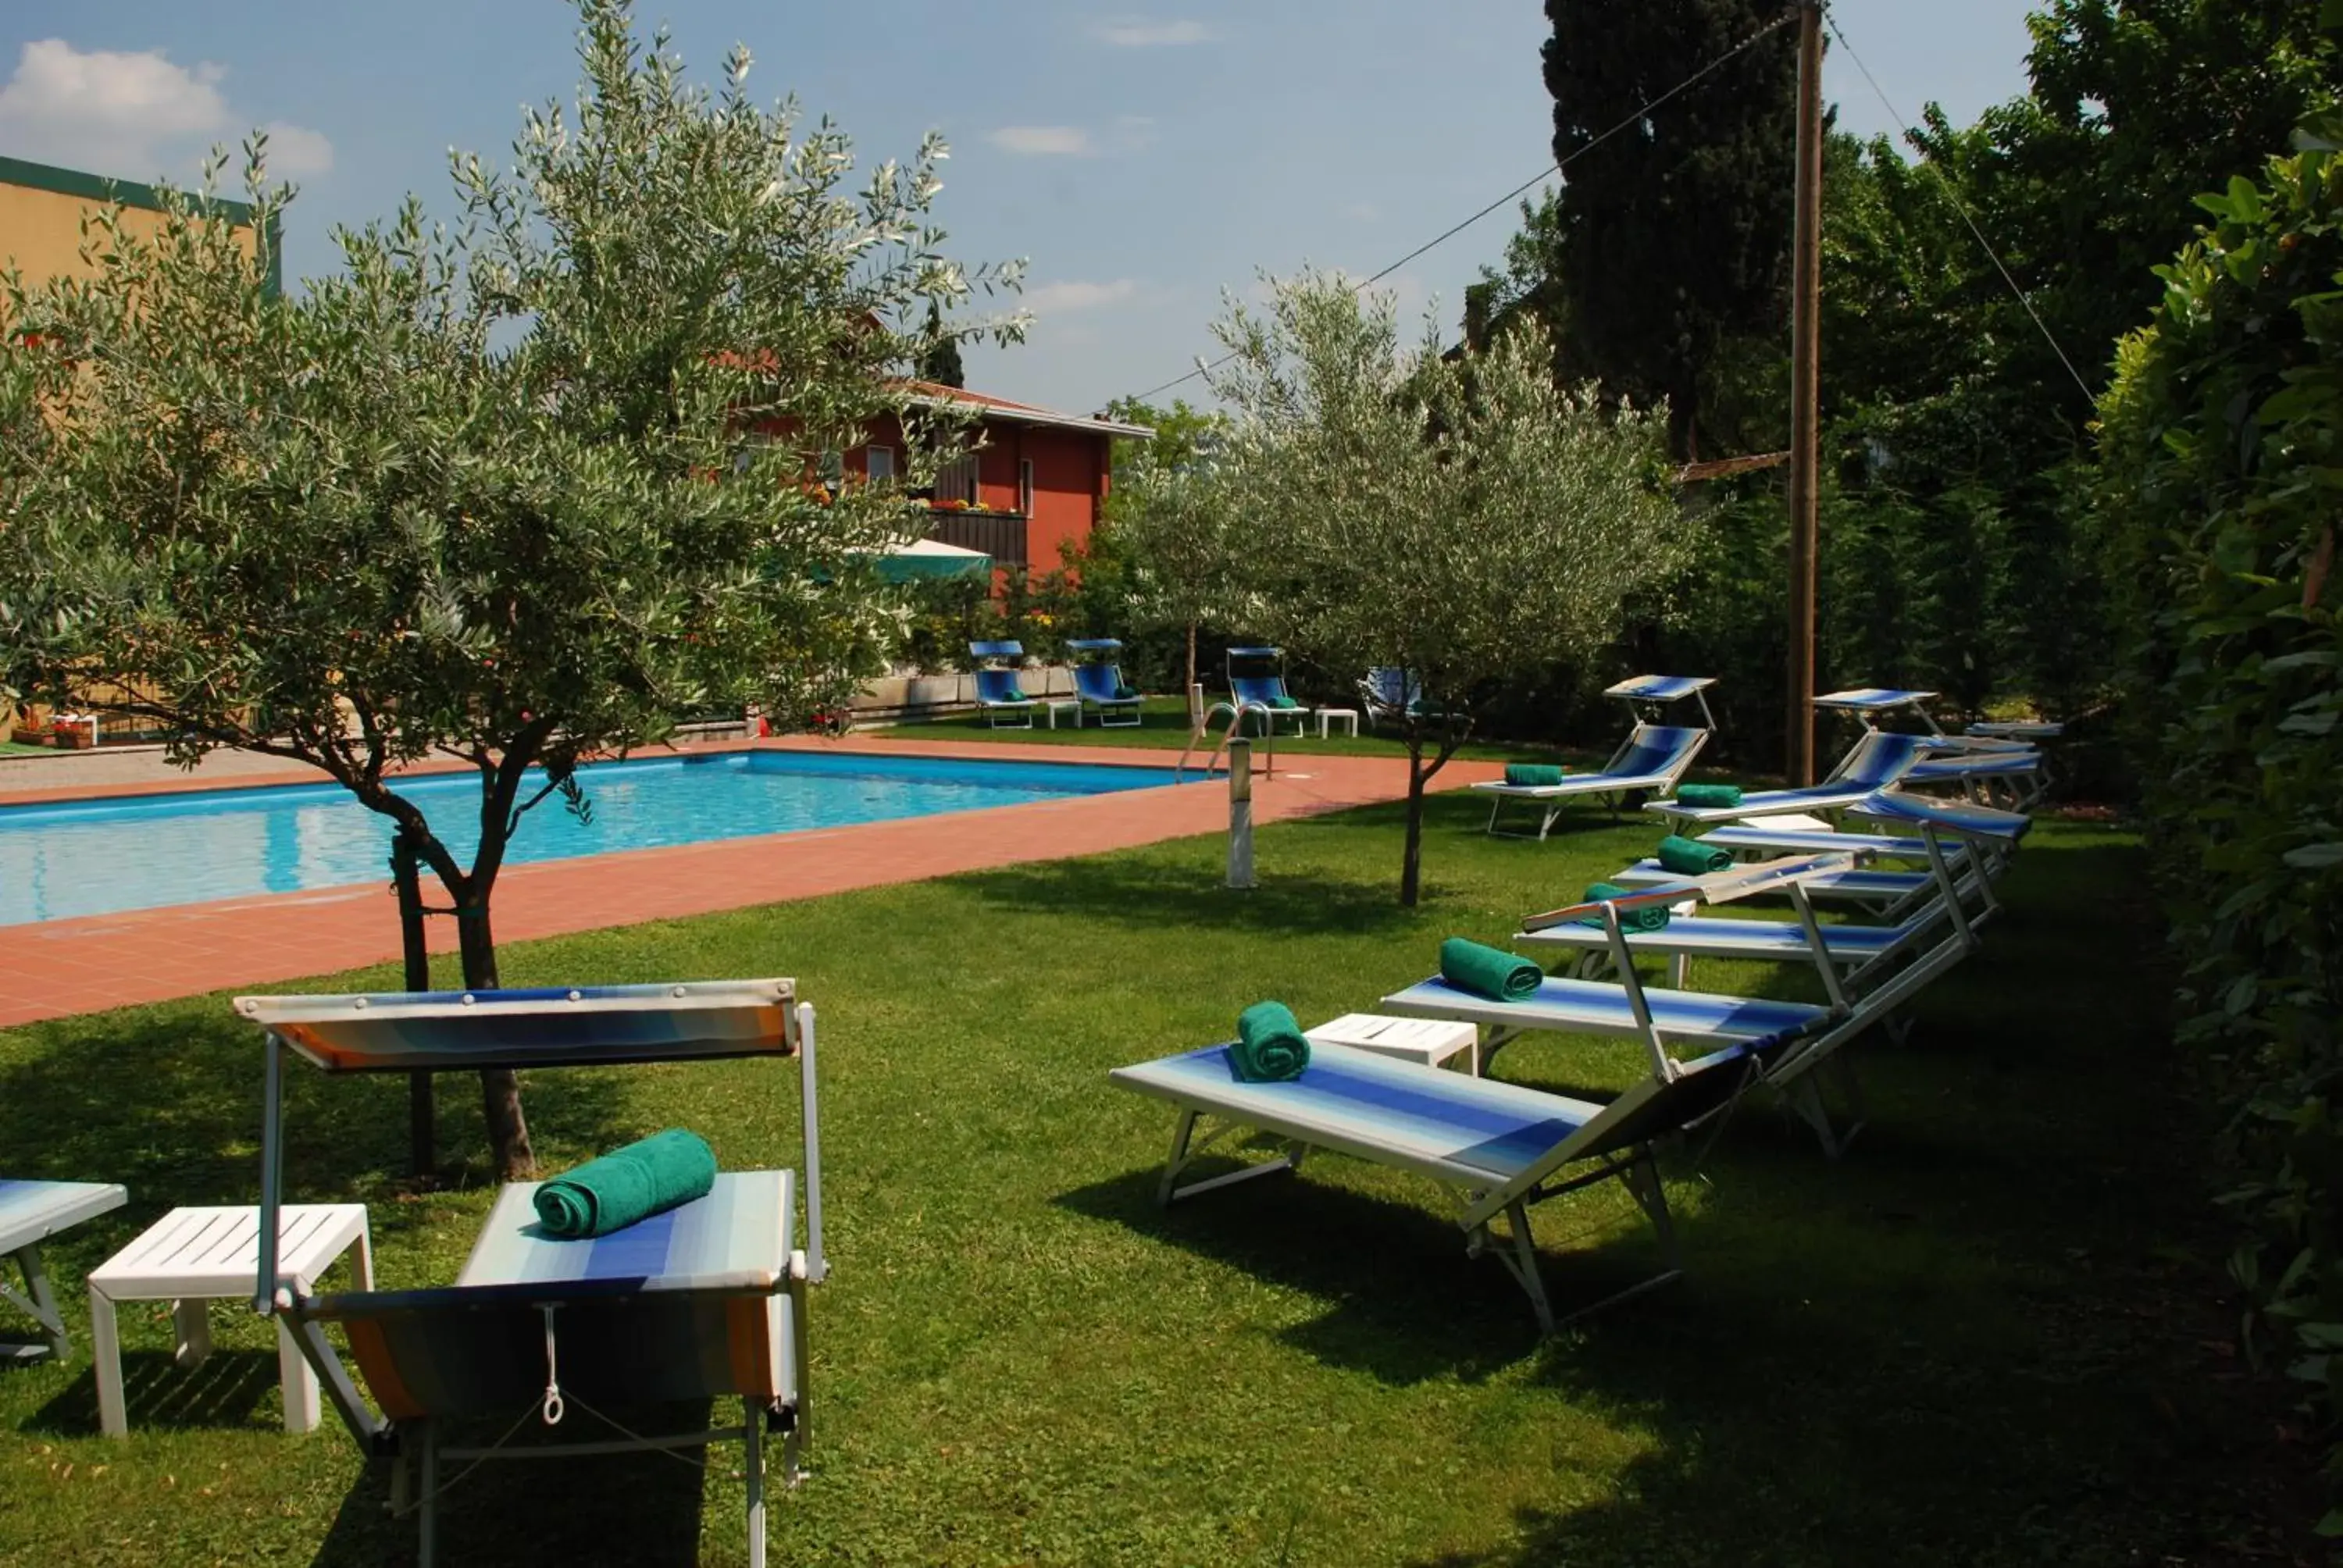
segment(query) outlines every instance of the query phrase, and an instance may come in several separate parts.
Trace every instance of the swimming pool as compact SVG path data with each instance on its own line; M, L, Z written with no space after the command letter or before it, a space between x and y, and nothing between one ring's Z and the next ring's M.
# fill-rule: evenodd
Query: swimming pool
M329 782L0 808L0 926L387 879L390 823ZM508 864L832 827L1154 787L1176 781L1172 769L755 750L601 763L578 770L592 807L590 822L578 820L555 796L527 814L508 849ZM403 779L395 788L422 808L436 831L467 864L478 840L478 783L472 773Z

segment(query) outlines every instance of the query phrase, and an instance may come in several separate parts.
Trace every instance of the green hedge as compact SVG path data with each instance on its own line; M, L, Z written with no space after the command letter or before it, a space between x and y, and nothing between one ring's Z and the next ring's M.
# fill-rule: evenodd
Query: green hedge
M2136 641L2127 662L2133 738L2187 980L2182 1000L2187 1037L2201 1040L2237 1098L2232 1132L2242 1181L2230 1199L2246 1231L2231 1267L2250 1302L2247 1332L2342 1410L2343 1282L2337 1220L2343 1172L2343 729L2334 557L2343 499L2343 167L2329 138L2306 134L2303 152L2270 162L2262 186L2237 179L2222 196L2201 198L2214 221L2163 275L2168 290L2150 326L2122 345L2116 380L2104 399L2101 509L2112 579Z

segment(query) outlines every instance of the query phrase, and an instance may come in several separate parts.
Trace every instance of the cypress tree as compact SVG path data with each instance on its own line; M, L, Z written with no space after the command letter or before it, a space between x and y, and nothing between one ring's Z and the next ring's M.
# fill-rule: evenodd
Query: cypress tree
M1782 26L1697 84L1596 146L1595 139L1780 16L1779 0L1545 0L1553 35L1542 49L1544 82L1554 101L1554 155L1565 166L1551 270L1562 287L1560 363L1566 377L1596 377L1613 397L1671 400L1671 438L1680 458L1697 458L1704 433L1715 437L1711 373L1735 340L1785 333L1795 149L1796 30Z

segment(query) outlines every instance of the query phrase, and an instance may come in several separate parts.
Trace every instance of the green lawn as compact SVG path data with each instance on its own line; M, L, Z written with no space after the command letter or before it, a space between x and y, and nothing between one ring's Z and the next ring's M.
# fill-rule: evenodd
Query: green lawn
M1688 1279L1542 1343L1518 1291L1493 1260L1467 1261L1437 1189L1341 1158L1161 1212L1150 1201L1170 1113L1106 1085L1108 1067L1224 1036L1244 1002L1280 995L1308 1019L1357 1007L1423 973L1440 935L1498 937L1650 842L1647 825L1594 826L1542 845L1483 839L1473 801L1433 801L1423 910L1394 908L1398 814L1373 809L1263 829L1260 891L1225 892L1213 839L508 948L509 984L793 974L821 1011L832 1280L814 1299L817 1473L773 1511L776 1561L846 1564L1545 1564L2137 1563L2216 1560L2267 1432L2203 1375L2213 1243L2201 1169L2211 1133L2165 1040L2157 954L2133 839L2100 825L2046 823L2003 884L2012 907L1977 958L1925 998L1909 1043L1861 1048L1875 1120L1837 1165L1773 1107L1754 1102L1671 1169ZM0 1561L12 1563L384 1563L411 1551L411 1523L384 1520L385 1469L365 1467L337 1427L299 1441L277 1432L273 1352L256 1321L216 1308L222 1350L200 1374L174 1372L163 1309L125 1310L133 1438L100 1440L87 1362L0 1372ZM257 1043L216 997L0 1032L0 1154L10 1175L124 1181L135 1202L53 1248L70 1282L171 1203L249 1201L256 1189ZM490 1465L449 1493L445 1538L452 1562L739 1561L737 1460L705 1476L663 1457L636 1456L569 1466ZM441 1138L474 1159L439 1192L403 1192L404 1085L297 1072L288 1130L295 1196L371 1202L381 1278L392 1287L451 1280L487 1202L470 1097L446 1084ZM701 1130L730 1167L796 1161L794 1070L769 1062L538 1074L528 1091L541 1156L554 1165L670 1123ZM1542 1210L1549 1285L1564 1300L1634 1278L1651 1245L1615 1188ZM1623 1084L1636 1070L1633 1048L1544 1038L1507 1052L1504 1075L1557 1090ZM1697 980L1755 989L1780 977L1712 964ZM318 981L333 988L396 984L387 969Z

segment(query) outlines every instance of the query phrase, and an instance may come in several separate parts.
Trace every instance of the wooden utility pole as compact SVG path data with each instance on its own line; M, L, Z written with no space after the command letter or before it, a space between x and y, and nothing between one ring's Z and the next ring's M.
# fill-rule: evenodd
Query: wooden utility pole
M1815 681L1817 514L1819 446L1819 293L1823 149L1821 79L1823 0L1800 0L1800 22L1793 309L1791 441L1788 474L1790 606L1785 769L1792 786L1810 785L1815 778L1815 731L1812 701Z

